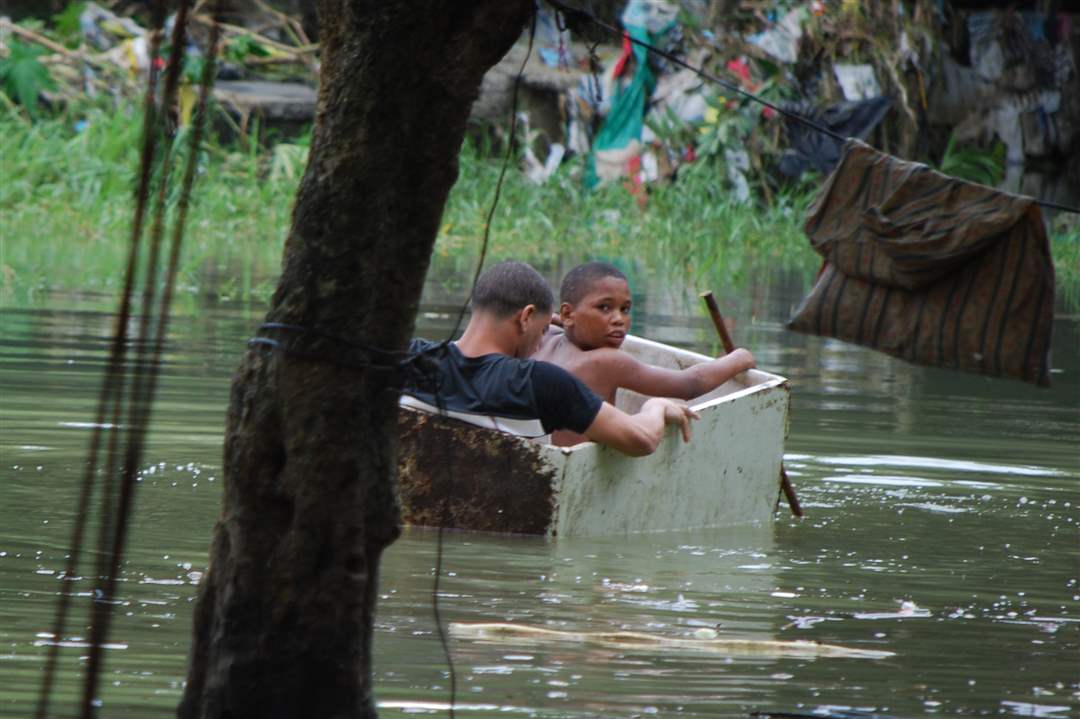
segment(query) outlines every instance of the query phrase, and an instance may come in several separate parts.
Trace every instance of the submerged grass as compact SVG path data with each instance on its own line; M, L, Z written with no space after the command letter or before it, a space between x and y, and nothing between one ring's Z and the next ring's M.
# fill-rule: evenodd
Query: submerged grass
M632 194L619 184L611 184L588 193L581 188L582 164L571 162L543 186L534 185L521 173L508 173L492 229L492 255L495 259L514 258L549 265L594 258L616 259L691 282L719 279L737 285L759 270L778 268L810 271L819 262L801 234L801 217L809 198L808 193L780 198L774 208L764 210L735 203L728 197L718 174L703 165L688 167L676 184L651 188L647 195ZM470 257L482 232L499 165L481 158L475 150L467 146L461 155L462 171L448 203L436 251L441 258Z
M1080 216L1074 215L1058 216L1054 222L1051 237L1058 296L1058 302L1071 311L1080 311Z
M729 199L718 171L702 162L688 167L675 184L651 188L646 196L632 194L616 183L590 193L581 190L581 163L570 162L543 186L532 184L521 172L508 172L492 227L490 260L516 258L551 268L589 258L606 258L687 285L738 286L755 275L786 269L810 278L820 262L803 236L801 226L812 188L776 198L771 208L740 205ZM0 119L0 236L4 294L27 298L44 289L112 292L119 287L128 245L141 121L138 112L94 111L77 125L58 117L29 124L12 117ZM180 292L240 299L268 296L277 277L297 184L307 155L304 141L264 149L255 144L225 145L211 141L200 160L179 280ZM460 156L460 175L447 204L433 259L449 289L460 289L469 279L501 164L467 143ZM1080 225L1073 224L1054 233L1054 251L1061 292L1070 306L1080 306Z
M0 146L5 180L0 185L0 214L3 220L3 268L6 286L24 295L44 289L110 291L119 287L127 256L139 151L141 117L136 113L93 113L77 128L59 120L43 121L28 127L0 121ZM227 152L215 147L201 159L185 241L179 286L185 292L247 295L276 273L296 182L265 180L261 152ZM183 163L182 153L174 164L178 176Z

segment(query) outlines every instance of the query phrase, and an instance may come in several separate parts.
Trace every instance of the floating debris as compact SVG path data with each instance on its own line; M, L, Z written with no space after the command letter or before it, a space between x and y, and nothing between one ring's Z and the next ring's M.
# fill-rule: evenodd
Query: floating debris
M535 626L504 623L450 623L449 630L452 637L489 642L554 642L588 644L618 649L647 649L703 652L733 656L882 659L894 656L895 652L853 648L802 640L788 641L735 638L693 638L671 637L634 632L580 632L556 630Z
M853 617L857 619L892 619L915 618L929 618L933 615L930 611L919 607L912 601L903 601L897 611L875 612L862 612L854 613Z

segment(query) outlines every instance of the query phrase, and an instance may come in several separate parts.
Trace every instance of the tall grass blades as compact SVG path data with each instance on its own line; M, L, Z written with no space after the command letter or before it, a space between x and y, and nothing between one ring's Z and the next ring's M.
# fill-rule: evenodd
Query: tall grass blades
M590 192L581 189L582 162L571 160L545 185L537 186L517 172L506 176L499 208L493 220L491 256L493 260L513 258L545 265L571 263L587 257L624 258L687 283L745 281L751 273L774 268L808 270L816 265L816 259L801 233L801 218L809 196L782 196L772 208L764 209L740 204L725 191L723 176L706 165L689 167L674 184L650 188L645 199L614 182ZM475 255L499 168L481 156L474 147L467 145L460 156L460 178L451 193L436 249L437 258L469 260Z
M1005 145L999 142L989 149L974 147L957 147L955 143L956 136L954 132L949 137L939 168L944 174L992 187L997 186L1005 176Z
M769 207L739 204L726 189L723 169L703 160L681 168L677 181L631 192L618 182L587 192L582 189L583 162L572 157L544 185L535 185L519 172L508 172L492 226L490 260L517 258L550 270L551 274L586 258L611 259L635 274L667 278L672 285L724 288L779 271L800 275L808 283L820 261L801 232L811 188L778 195ZM77 120L61 117L34 121L0 109L0 267L5 295L29 298L42 289L113 292L117 287L128 241L140 125L138 113L132 110L89 109ZM257 300L268 296L276 279L296 188L306 163L309 136L266 148L249 139L231 145L211 140L204 147L190 213L178 288L181 294ZM467 142L461 153L459 178L448 201L434 251L432 277L455 297L462 290L475 261L499 171L499 162ZM1071 307L1080 306L1080 228L1064 217L1051 232L1060 291Z
M0 121L0 149L5 180L0 185L0 212L3 222L3 269L8 291L28 296L45 287L109 292L118 288L129 236L140 127L138 113L93 111L75 124L60 118L27 125ZM273 180L258 169L259 151L243 152L211 145L201 158L179 280L179 291L238 296L267 291L267 283L277 274L297 178ZM180 136L176 150L182 154L174 166L179 173L186 145Z

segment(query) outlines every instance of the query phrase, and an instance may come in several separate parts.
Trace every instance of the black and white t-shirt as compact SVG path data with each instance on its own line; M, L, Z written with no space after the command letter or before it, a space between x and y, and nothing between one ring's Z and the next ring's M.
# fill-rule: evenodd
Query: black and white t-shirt
M414 386L406 386L402 392L432 406L441 406L448 410L516 419L539 419L545 433L561 429L582 433L591 425L604 401L583 383L561 367L544 361L518 359L500 354L489 354L476 357L465 357L454 343L447 343L445 351L438 350L440 343L415 338L410 345L410 353L432 353L437 360L439 379L439 398L431 392Z

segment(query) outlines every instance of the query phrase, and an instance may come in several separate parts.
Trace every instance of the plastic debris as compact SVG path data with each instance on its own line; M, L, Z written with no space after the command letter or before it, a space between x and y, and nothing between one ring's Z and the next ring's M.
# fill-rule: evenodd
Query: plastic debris
M803 21L807 14L807 9L800 7L792 10L785 14L782 20L771 28L762 32L746 37L747 41L759 47L771 56L784 63L791 64L797 61L800 42L803 36Z
M877 97L882 94L874 69L871 65L865 64L854 65L837 63L834 67L834 73L841 88L845 99L850 101L865 100Z

